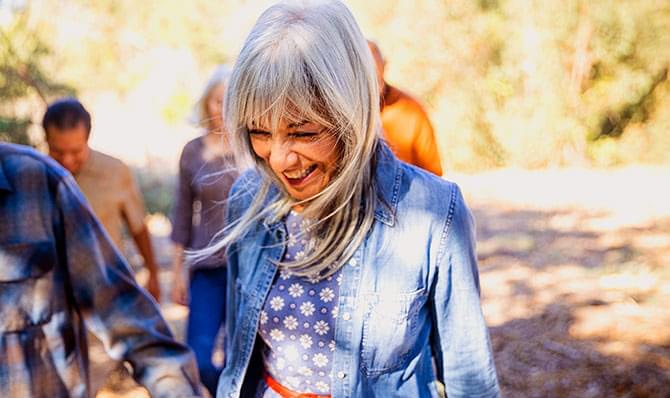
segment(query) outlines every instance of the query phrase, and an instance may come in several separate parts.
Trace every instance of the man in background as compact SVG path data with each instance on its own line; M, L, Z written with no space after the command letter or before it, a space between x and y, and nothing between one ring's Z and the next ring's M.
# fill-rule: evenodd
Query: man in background
M71 172L80 188L117 248L123 248L122 229L124 223L132 237L148 271L149 276L146 288L156 300L160 300L158 269L153 252L149 232L144 220L145 212L142 196L129 168L120 160L90 148L88 143L91 127L91 116L80 102L73 98L64 98L53 103L48 107L42 123L49 149L49 155Z
M69 397L83 398L92 396L85 325L102 340L109 355L118 360L122 359L131 366L133 377L149 390L152 397L193 397L202 395L194 357L188 348L174 340L154 301L136 284L129 268L90 209L71 175L52 160L30 148L18 145L0 143L0 265L0 397L64 398Z
M399 159L422 168L441 177L442 173L441 162L433 128L427 115L420 103L408 94L388 84L384 78L385 61L376 43L368 41L369 46L375 61L380 91L381 116L384 135L391 148Z

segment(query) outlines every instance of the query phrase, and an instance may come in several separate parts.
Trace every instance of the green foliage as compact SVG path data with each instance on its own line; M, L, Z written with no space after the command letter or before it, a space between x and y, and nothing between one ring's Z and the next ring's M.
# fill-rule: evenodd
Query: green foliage
M38 30L30 25L27 12L17 12L12 20L6 25L0 25L0 140L24 144L32 144L28 134L28 130L32 123L31 116L37 109L42 107L55 97L74 94L74 89L53 80L44 63L52 54L49 48L41 37ZM24 111L20 112L16 110L16 105L23 105Z
M164 172L165 167L153 167L149 166L144 168L133 168L133 172L136 178L144 199L146 211L150 214L159 213L169 215L174 198L176 179L174 175Z
M26 132L30 124L30 120L13 118L8 118L0 116L0 142L9 142L26 145L31 145L31 142Z
M638 162L669 163L670 139L670 93L667 70L670 66L670 2L654 0L449 0L423 0L419 2L396 0L353 0L348 2L366 34L378 42L387 60L387 81L410 91L424 101L434 121L445 169L476 170L505 166L534 168L567 165L612 165ZM198 87L179 73L183 70L210 70L216 64L233 58L253 21L268 2L263 1L175 0L110 0L102 2L32 0L31 19L19 18L3 32L0 55L1 116L13 115L15 105L28 98L39 102L51 92L68 91L54 82L65 82L78 90L91 94L112 92L122 97L148 80L175 81L170 89L146 98L147 108L170 125L176 125L185 116ZM155 77L157 64L166 73ZM194 63L181 68L179 61Z

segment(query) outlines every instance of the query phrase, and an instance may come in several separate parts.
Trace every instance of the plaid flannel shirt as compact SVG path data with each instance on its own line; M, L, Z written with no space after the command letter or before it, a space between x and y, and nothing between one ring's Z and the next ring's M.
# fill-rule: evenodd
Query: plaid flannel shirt
M154 301L136 284L129 268L92 213L72 177L53 161L29 148L0 143L0 397L90 397L85 321L87 326L101 339L111 357L127 361L132 366L135 379L147 388L153 397L186 397L199 395L199 382L193 356L189 349L174 340Z

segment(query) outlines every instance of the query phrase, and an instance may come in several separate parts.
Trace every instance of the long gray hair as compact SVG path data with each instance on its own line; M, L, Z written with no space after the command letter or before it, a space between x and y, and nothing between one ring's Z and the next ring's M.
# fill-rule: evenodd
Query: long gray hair
M373 175L374 153L379 141L380 127L378 90L374 64L366 41L350 11L341 1L315 1L284 2L271 6L259 18L245 42L230 78L225 101L225 117L234 151L243 163L252 162L263 179L260 190L244 215L221 232L218 240L202 252L206 255L215 253L240 237L257 221L279 221L298 203L303 206L302 216L313 221L310 234L314 238L311 252L299 261L278 264L295 274L317 278L323 278L337 271L353 254L373 224L375 200L377 196ZM249 131L251 126L269 126L274 132L281 123L293 123L307 121L323 125L336 139L339 158L336 173L327 187L307 200L297 201L284 190L282 184L265 162L256 156L251 146ZM281 194L267 202L271 185L280 189Z

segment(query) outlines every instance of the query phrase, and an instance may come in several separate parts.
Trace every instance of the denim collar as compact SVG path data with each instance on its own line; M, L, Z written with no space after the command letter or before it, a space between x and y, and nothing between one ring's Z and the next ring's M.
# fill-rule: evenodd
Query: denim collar
M396 211L399 198L399 194L402 172L399 161L395 156L386 143L380 140L375 155L375 182L378 194L375 212L375 218L391 227L395 225Z
M386 143L380 140L375 151L375 180L378 196L376 199L375 214L375 219L389 226L393 227L395 224L396 215L402 171L399 160L395 156ZM266 219L263 223L270 231L275 231L282 224L281 220L269 223ZM279 193L279 189L276 186L272 185L266 197L266 205L270 199Z
M13 188L8 179L4 169L4 165L1 161L0 164L0 190L2 190L12 192Z

